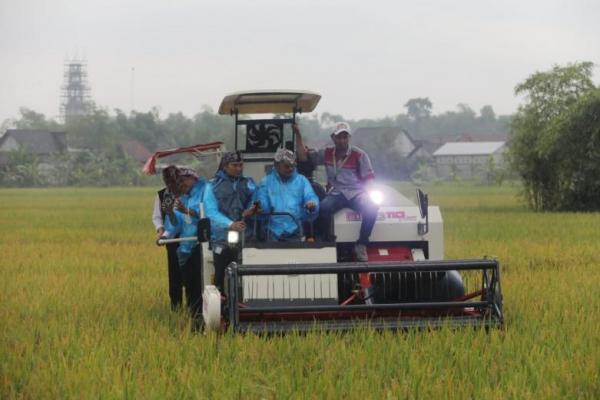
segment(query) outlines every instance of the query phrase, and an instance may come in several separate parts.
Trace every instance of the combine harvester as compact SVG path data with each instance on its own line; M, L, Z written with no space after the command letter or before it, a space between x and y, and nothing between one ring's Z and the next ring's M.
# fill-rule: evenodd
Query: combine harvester
M334 242L305 241L299 242L276 242L245 240L235 232L230 232L228 243L238 250L239 262L230 264L226 271L224 294L212 285L205 286L203 315L207 329L223 331L228 329L237 332L278 333L290 331L307 331L312 329L345 330L366 324L376 329L394 329L472 326L499 327L503 322L499 263L492 259L468 260L443 260L443 221L438 206L428 206L428 198L421 190L417 190L417 205L391 187L378 184L372 187L371 198L381 206L368 249L369 263L354 262L352 249L359 235L360 215L349 209L342 209L334 218ZM298 113L314 111L321 95L310 92L281 90L233 93L224 98L219 109L220 115L232 115L235 119L235 149L243 152L245 175L252 177L258 182L272 166L273 154L279 147L296 148L292 128ZM214 269L205 234L198 237L204 247L204 282L211 282ZM252 119L248 116L258 114L276 114L285 118Z

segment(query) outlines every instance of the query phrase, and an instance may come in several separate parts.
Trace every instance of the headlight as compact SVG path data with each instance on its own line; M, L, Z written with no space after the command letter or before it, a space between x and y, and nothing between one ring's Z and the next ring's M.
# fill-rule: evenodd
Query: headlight
M380 205L383 203L384 197L382 192L378 190L373 190L368 192L371 199L376 205Z
M238 231L230 230L228 233L227 240L229 244L237 244L239 241L239 233Z

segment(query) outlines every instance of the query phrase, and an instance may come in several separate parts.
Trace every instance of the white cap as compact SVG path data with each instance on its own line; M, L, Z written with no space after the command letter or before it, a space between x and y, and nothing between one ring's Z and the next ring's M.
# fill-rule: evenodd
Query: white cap
M349 124L345 122L339 122L335 124L334 129L332 133L332 135L336 136L341 133L343 132L347 132L349 136L350 134L351 136L351 130Z

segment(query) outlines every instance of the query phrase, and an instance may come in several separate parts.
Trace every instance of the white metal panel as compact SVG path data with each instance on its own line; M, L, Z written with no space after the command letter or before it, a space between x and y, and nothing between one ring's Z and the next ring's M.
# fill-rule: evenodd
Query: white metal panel
M444 144L437 150L433 154L434 157L442 156L473 155L491 155L504 146L505 142L450 142Z
M280 113L291 113L297 110L305 113L313 111L317 105L321 97L318 93L306 91L292 90L257 90L253 91L238 92L227 95L223 100L219 108L219 114L224 115L234 114L236 110L241 114Z
M221 314L221 294L215 286L211 285L206 285L202 295L203 301L203 309L202 311L203 319L208 330L216 331L220 328Z
M429 249L429 260L443 260L443 222L439 207L435 206L428 207L429 219L429 232L425 235L419 236L417 228L419 222L426 222L421 217L417 206L406 206L402 207L380 207L379 214L370 238L370 242L378 242L427 241ZM358 239L361 225L361 218L360 214L350 209L343 209L336 214L334 219L335 227L335 233L338 242L354 242Z
M244 301L260 299L285 299L289 300L331 298L337 299L337 274L303 274L301 275L280 275L246 276L242 277L243 297ZM298 264L309 264L336 263L336 247L327 247L318 249L267 249L243 248L243 265L275 265Z
M208 249L208 243L201 243L202 248L203 264L203 283L205 287L209 285L214 285L214 276L215 272L214 265L213 255L212 251Z
M247 247L242 250L243 265L274 265L297 264L326 263L333 263L337 262L336 247L310 248L288 249L262 249Z
M250 159L244 159L244 174L245 176L253 178L258 185L266 174L266 169L273 165L273 161L254 161Z

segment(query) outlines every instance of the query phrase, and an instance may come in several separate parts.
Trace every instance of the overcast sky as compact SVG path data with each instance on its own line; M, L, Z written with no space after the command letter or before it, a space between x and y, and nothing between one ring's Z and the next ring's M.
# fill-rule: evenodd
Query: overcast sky
M168 1L144 0L0 0L0 120L18 116L18 107L25 106L53 117L58 115L64 59L75 56L86 57L92 98L99 106L129 111L132 103L137 111L146 111L156 105L164 118L169 112L181 111L190 117L207 105L216 110L224 94L239 90L285 88L312 90L322 94L323 98L317 111L341 114L349 118L377 118L404 112L403 104L412 97L430 97L436 113L456 109L457 103L466 103L477 111L486 104L492 105L497 114L513 113L521 100L513 95L514 86L533 72L574 61L591 61L600 65L600 0L421 1L379 0L304 0ZM595 68L595 82L600 80L600 68Z

